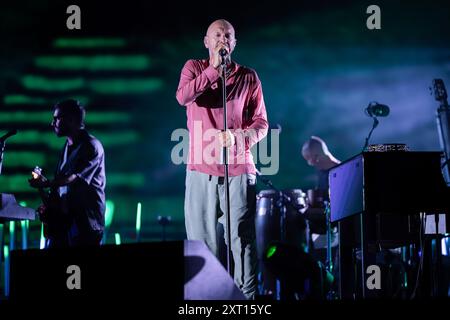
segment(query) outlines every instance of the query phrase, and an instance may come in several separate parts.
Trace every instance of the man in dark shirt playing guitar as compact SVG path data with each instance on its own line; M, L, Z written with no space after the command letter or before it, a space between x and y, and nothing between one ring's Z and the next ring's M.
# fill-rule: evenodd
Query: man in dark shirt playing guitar
M51 124L58 137L67 137L53 180L46 179L38 170L34 170L33 178L28 181L31 187L39 189L43 200L43 205L39 207L38 212L46 227L46 231L49 248L91 245L99 245L103 235L105 216L105 183L106 185L103 145L84 129L85 109L77 100L70 99L55 104L53 119ZM50 187L50 191L47 195L42 189Z

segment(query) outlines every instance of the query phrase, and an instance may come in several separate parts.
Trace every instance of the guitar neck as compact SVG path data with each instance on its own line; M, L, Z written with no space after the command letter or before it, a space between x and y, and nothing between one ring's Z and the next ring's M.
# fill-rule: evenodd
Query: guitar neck
M48 205L49 199L49 195L45 190L44 188L38 188L38 191L42 201L44 205Z

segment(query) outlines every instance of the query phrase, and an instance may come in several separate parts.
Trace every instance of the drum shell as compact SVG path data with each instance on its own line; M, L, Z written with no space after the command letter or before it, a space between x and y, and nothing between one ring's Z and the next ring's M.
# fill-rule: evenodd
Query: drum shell
M255 222L258 259L262 259L267 248L272 241L281 241L281 211L280 194L273 190L263 190L257 195L256 214ZM284 242L302 247L306 242L305 232L306 228L306 224L302 214L297 210L306 206L306 198L304 193L299 189L291 189L287 190L283 190L284 194L290 197L295 204L286 203L286 237Z
M270 244L275 241L281 241L281 226L280 222L281 216L280 197L279 193L272 190L263 190L257 195L256 214L255 222L258 260L259 269L258 280L259 293L262 295L269 295L273 294L279 290L279 283L277 286L277 278L265 267L264 256ZM297 189L291 190L283 190L284 194L292 200L293 204L286 203L286 237L284 242L295 245L301 248L306 246L306 223L302 215L298 209L306 207L306 196L301 190ZM283 288L286 284L281 285Z

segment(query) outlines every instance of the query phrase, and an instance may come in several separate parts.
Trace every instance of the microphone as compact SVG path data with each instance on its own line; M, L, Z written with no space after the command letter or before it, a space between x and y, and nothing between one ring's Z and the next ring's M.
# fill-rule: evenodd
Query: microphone
M365 112L366 114L371 117L385 117L389 115L390 109L387 105L379 104L378 102L374 101L372 103L371 101L365 110Z
M219 53L221 57L226 57L224 56L228 55L228 51L224 48L223 48L219 50Z
M10 137L17 134L17 130L16 129L12 129L14 130L11 130L1 137L0 138L0 143L3 143Z

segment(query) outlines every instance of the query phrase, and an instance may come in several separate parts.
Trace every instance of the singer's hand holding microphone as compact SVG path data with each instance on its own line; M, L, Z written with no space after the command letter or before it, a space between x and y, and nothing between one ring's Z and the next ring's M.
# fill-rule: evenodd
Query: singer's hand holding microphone
M223 59L226 59L226 57L229 53L227 46L223 43L220 42L218 43L213 56L213 61L212 63L213 67L217 69L217 68L221 66Z

